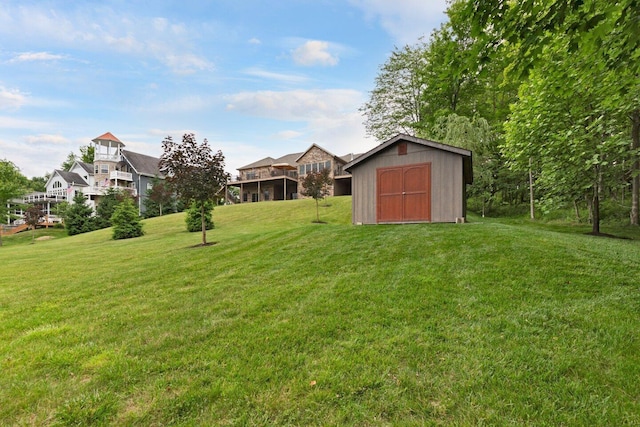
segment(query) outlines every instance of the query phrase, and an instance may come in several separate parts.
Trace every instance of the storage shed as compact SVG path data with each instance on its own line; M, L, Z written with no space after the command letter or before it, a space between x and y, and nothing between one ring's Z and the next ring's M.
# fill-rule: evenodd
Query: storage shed
M408 223L430 222L460 222L466 219L466 185L473 182L471 151L412 136L399 134L346 164L343 169L352 174L352 220L354 224Z

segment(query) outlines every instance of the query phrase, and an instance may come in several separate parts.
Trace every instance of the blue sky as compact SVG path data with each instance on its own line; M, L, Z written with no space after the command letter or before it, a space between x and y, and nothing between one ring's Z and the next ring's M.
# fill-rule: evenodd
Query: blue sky
M416 43L421 36L427 36L445 20L446 0L239 0L127 1L3 0L0 4L0 159L12 160L27 177L40 176L59 167L69 153L106 132L113 132L130 150L160 157L162 141L168 134L179 140L184 132L194 132L199 142L206 137L213 149L224 151L228 172L261 158L303 151L315 142L337 155L367 151L378 143L366 136L359 109L367 99L380 65L384 63L395 46Z

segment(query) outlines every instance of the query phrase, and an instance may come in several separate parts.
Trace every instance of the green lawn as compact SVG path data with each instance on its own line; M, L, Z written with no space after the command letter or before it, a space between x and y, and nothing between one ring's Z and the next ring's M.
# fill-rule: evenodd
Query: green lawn
M186 233L182 213L144 221L145 237L113 242L110 229L77 236L0 247L0 425L551 425L640 425L640 241L586 236L573 227L477 219L467 224L435 224L392 226L351 226L349 197L331 198L319 215L328 224L315 224L314 200L270 202L216 208L216 229L207 234L213 246L199 247L200 233ZM622 233L637 236L631 228Z

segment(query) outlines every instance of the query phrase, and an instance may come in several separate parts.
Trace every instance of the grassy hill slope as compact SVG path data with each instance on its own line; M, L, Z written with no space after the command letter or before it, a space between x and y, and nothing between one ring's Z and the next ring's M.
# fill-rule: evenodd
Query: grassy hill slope
M640 391L640 245L638 241L598 238L517 224L487 222L393 226L350 226L350 197L328 199L331 206L319 208L325 224L313 224L315 209L313 200L259 203L217 208L213 213L217 228L207 233L214 246L198 247L199 233L186 233L182 213L144 221L145 237L121 241L111 241L111 230L0 249L0 425L168 425L481 425L640 425Z

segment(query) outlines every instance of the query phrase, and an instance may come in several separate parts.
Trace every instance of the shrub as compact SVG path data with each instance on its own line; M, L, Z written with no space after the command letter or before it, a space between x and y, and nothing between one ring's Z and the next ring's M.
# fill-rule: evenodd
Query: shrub
M186 213L186 217L185 219L188 232L195 232L202 231L201 218L201 207L200 203L194 201L190 206ZM206 202L205 207L205 218L206 230L214 229L214 223L212 219L212 215L213 205L211 202Z
M133 204L132 199L126 198L122 203L118 204L111 218L111 222L113 226L113 239L122 239L138 237L143 235L142 226L136 207Z

